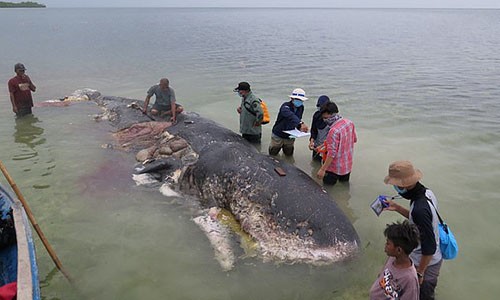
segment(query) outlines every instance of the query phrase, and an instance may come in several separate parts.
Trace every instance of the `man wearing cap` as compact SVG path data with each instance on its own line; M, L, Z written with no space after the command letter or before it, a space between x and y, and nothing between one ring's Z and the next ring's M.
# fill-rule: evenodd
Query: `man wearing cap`
M410 210L391 200L385 200L389 206L384 210L396 211L408 219L417 226L420 232L420 245L409 255L415 265L420 285L420 300L434 299L434 292L436 288L442 262L442 257L439 245L439 240L438 217L436 211L438 205L436 197L431 190L422 185L419 181L422 177L422 172L414 167L410 161L397 161L390 164L388 174L385 178L384 182L393 186L396 191L404 198L410 200Z
M10 95L10 98L13 110L17 117L21 117L32 113L33 101L31 92L36 92L36 86L32 82L28 75L25 74L26 69L23 64L17 63L14 67L15 72L16 76L12 78L8 81L8 87Z
M335 185L337 181L345 182L349 181L353 163L354 143L358 142L354 124L351 120L342 117L339 113L337 105L332 102L325 104L321 111L321 116L329 128L326 140L326 158L323 164L317 173L317 177L323 180L323 183L327 185Z
M311 135L309 141L309 149L312 150L312 158L313 160L321 162L322 158L319 152L317 152L317 149L323 147L329 130L329 127L324 121L321 114L321 108L331 101L328 96L323 95L318 98L316 106L318 111L315 111L312 118L311 129Z
M261 141L262 126L261 123L263 119L264 114L262 108L260 104L260 100L254 95L250 88L250 84L247 82L240 82L234 90L241 98L241 103L237 110L240 116L240 132L242 135L242 137L251 143L259 144Z
M283 148L283 153L287 156L292 156L294 149L294 139L290 138L290 135L282 131L297 129L303 132L308 132L308 127L302 120L301 121L304 109L303 102L309 99L305 96L305 92L302 88L297 88L292 91L289 101L282 104L276 120L272 130L271 142L269 148L269 155L277 155Z
M161 116L166 115L171 115L171 121L174 122L176 121L176 114L183 112L183 107L179 104L176 103L176 99L174 90L169 85L169 80L166 78L161 78L159 84L153 86L148 90L143 111L145 114L147 113L148 105L152 96L155 95L155 102L151 110L151 115L157 115Z

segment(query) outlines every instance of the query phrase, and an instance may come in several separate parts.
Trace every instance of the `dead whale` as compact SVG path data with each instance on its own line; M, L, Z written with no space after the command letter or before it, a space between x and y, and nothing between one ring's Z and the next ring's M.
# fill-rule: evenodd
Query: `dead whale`
M358 253L360 244L358 235L347 217L321 186L295 166L260 153L237 134L212 121L193 113L180 114L176 124L159 120L153 121L135 107L142 101L117 97L92 95L91 99L97 102L105 111L98 119L106 119L118 130L113 134L116 139L115 147L135 154L140 164L135 168L134 176L146 182L160 184L164 194L172 196L183 194L195 195L200 200L200 214L192 219L206 232L216 252L216 256L224 270L230 270L234 264L234 254L230 249L230 243L224 240L232 235L219 221L226 211L232 216L244 233L254 241L255 253L265 261L292 263L307 263L315 265L329 264L351 258ZM279 166L287 175L282 177L274 170Z

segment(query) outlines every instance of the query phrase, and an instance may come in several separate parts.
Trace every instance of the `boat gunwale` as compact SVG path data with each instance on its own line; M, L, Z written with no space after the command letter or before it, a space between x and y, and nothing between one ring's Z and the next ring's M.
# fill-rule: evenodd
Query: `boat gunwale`
M17 244L17 300L40 300L40 294L38 280L38 269L36 263L36 258L34 246L34 242L32 238L31 228L28 222L27 217L21 202L8 191L0 183L0 193L5 196L6 201L10 201L10 205L12 208Z

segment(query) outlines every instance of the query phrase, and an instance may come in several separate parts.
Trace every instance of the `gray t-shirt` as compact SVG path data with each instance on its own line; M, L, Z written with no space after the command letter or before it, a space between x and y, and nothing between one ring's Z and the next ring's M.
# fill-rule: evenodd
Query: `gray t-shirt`
M384 300L388 299L409 300L419 300L419 284L417 274L414 265L408 268L400 269L393 266L395 259L394 257L389 257L384 267L380 273L377 279L373 284L370 290L370 300Z
M174 88L169 87L167 91L162 90L159 85L159 84L153 86L148 90L147 95L151 97L151 96L156 95L155 104L170 109L171 103L172 101L176 103L175 93L173 89Z

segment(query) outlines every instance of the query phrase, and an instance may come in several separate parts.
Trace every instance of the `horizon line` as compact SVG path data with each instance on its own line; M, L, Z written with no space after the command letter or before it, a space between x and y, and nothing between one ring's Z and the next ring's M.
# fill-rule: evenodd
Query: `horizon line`
M500 5L499 7L332 7L310 6L299 6L289 7L269 6L249 7L241 6L77 6L73 7L69 6L46 6L46 8L172 8L191 9L198 8L221 9L500 9Z

